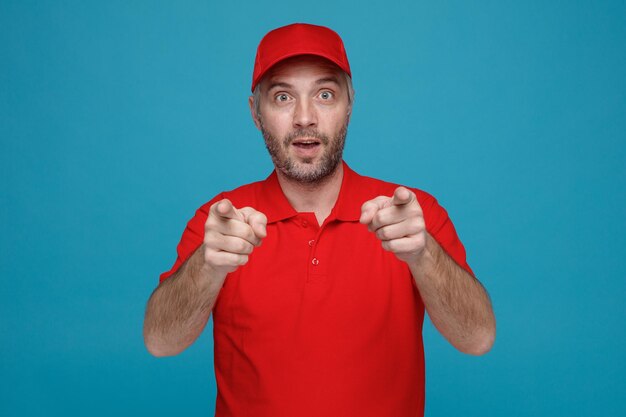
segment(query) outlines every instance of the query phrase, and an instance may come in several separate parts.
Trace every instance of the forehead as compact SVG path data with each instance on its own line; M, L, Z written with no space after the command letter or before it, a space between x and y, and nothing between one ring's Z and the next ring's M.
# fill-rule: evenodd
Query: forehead
M296 79L333 77L337 79L337 82L343 85L343 71L335 64L328 60L317 56L307 55L302 55L283 60L271 68L264 77L262 81L276 81L285 78Z

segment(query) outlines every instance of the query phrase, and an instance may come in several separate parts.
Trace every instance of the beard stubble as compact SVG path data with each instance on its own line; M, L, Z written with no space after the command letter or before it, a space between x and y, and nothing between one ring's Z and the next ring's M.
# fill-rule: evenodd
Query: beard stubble
M347 130L348 124L346 120L337 135L332 139L314 129L297 129L290 133L280 140L271 135L265 128L260 117L259 118L261 131L268 151L276 168L282 172L288 178L301 183L312 184L321 182L333 173L341 161L347 135ZM313 165L314 158L305 158L298 162L288 155L288 150L292 142L298 138L317 138L326 149L316 167L307 168L300 165Z

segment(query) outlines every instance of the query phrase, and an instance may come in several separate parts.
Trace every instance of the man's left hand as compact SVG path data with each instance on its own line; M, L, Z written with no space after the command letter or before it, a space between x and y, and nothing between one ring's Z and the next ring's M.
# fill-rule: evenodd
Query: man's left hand
M360 223L367 225L369 230L376 233L377 238L381 240L384 249L393 253L400 259L410 265L415 265L419 263L426 244L426 229L422 210L414 193L405 187L397 187L392 197L379 196L364 203L361 209Z

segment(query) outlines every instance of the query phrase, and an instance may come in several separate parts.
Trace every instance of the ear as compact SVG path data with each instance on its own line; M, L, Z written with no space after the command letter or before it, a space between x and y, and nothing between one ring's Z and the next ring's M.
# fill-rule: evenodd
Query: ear
M249 96L249 100L248 101L251 114L254 123L257 128L257 129L261 130L260 120L259 120L258 116L255 111L255 107L254 98L253 96Z

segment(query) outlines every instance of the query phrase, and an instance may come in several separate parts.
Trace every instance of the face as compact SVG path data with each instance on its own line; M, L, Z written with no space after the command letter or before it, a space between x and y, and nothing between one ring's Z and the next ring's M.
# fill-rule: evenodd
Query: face
M314 183L319 182L333 173L341 161L351 109L346 78L343 72L333 64L321 58L310 56L301 56L292 58L279 63L266 74L259 86L260 90L257 115L253 97L250 98L250 106L255 123L262 133L268 150L277 169L281 175L301 183Z

